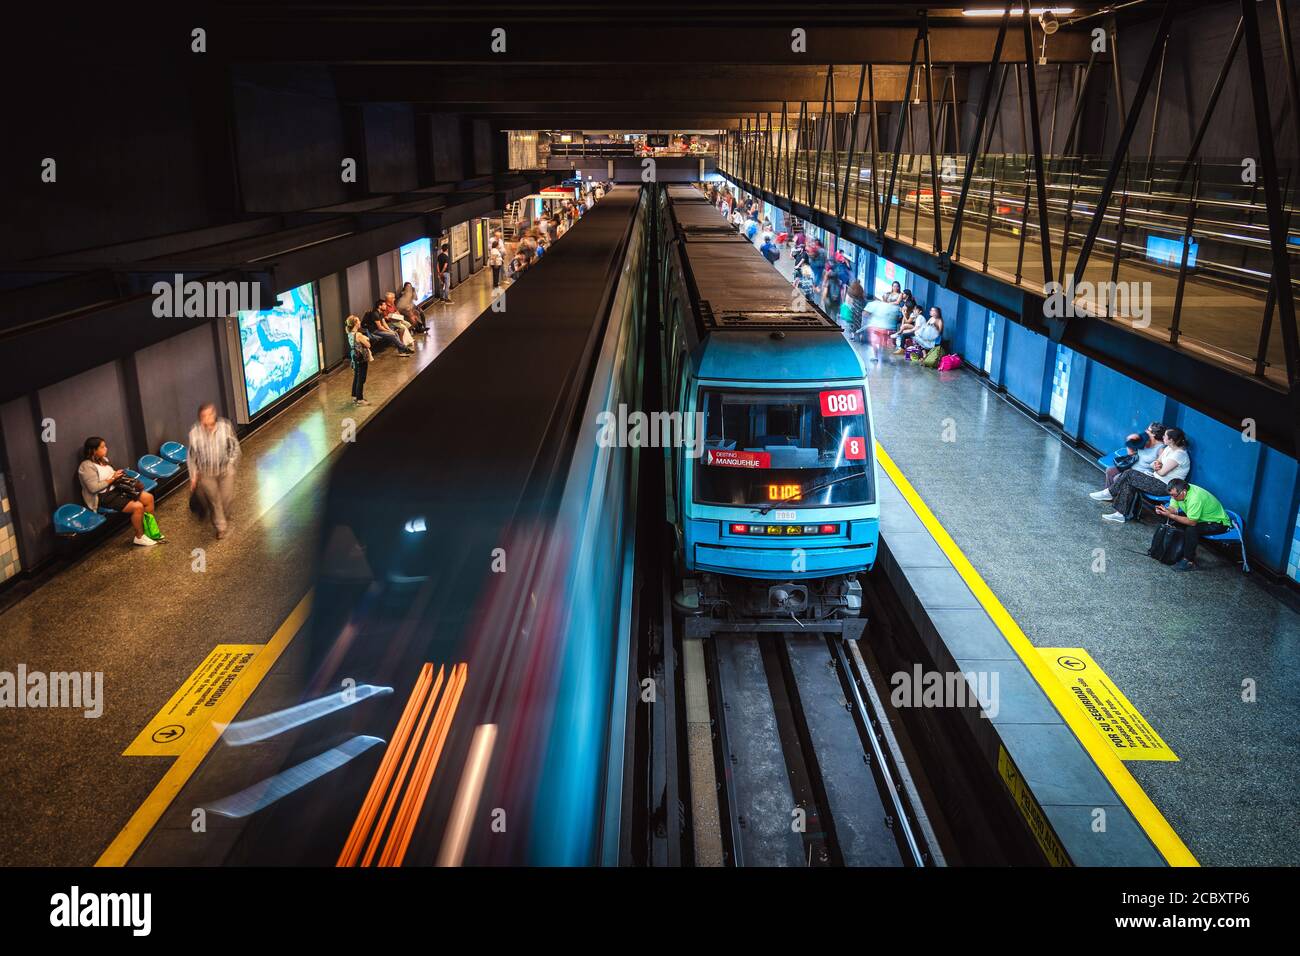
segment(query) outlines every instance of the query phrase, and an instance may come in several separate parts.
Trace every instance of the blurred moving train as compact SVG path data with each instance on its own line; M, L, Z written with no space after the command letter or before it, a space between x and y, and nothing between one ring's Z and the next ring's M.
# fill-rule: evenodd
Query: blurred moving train
M677 602L688 613L688 633L789 629L792 617L806 628L860 636L864 625L857 574L872 567L878 547L879 509L871 411L863 364L834 321L802 299L749 241L738 234L695 187L668 186L658 190L657 241L659 253L663 408L681 414L689 441L666 452L668 521L674 526L677 569L685 581Z

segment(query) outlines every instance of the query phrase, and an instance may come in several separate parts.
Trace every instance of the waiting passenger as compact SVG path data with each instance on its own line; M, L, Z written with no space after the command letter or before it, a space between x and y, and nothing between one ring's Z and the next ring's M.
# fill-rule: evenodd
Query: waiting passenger
M397 334L387 323L379 312L375 310L369 310L362 319L362 326L365 333L372 343L376 340L390 343L397 349L399 355L408 356L413 353L413 349L407 349L401 342Z
M892 282L891 287L884 297L883 301L892 304L898 304L903 297L903 293L900 282L896 280Z
M501 287L501 281L504 264L504 249L500 246L491 246L488 252L488 263L491 269L493 291L500 291Z
M828 263L825 269L825 273L821 285L822 306L825 312L832 317L838 317L843 296L843 284L839 273L834 267L834 263Z
M924 316L920 306L914 306L910 315L905 316L895 336L896 345L895 355L902 355L910 342L927 352L939 342L942 336L943 322L941 311L938 307L932 307L928 317Z
M416 298L417 294L413 283L406 281L403 286L402 290L395 303L398 312L410 325L413 331L418 334L427 333L427 322Z
M771 236L767 236L760 248L761 254L771 263L775 265L780 260L780 248L776 245Z
M513 281L517 279L520 274L528 268L528 261L522 252L517 252L511 261L509 268L509 278Z
M1149 474L1130 468L1119 475L1109 490L1111 498L1098 500L1113 500L1115 511L1103 515L1104 520L1121 523L1137 515L1141 502L1141 493L1159 496L1168 495L1168 483L1175 479L1185 479L1190 471L1191 461L1187 449L1187 438L1181 429L1170 427L1164 433L1162 446Z
M399 342L402 347L409 349L414 349L414 341L409 325L396 310L395 304L386 299L376 302L375 310L382 316L384 321L398 337Z
M349 348L349 357L354 374L352 388L352 397L355 405L367 405L371 404L364 398L364 386L367 378L369 363L374 359L369 340L361 328L361 320L355 315L349 315L345 321L345 326Z
M436 260L435 291L440 300L445 304L451 304L450 292L451 282L449 246L445 241L440 247Z
M1094 500L1107 501L1112 500L1111 487L1122 472L1131 468L1135 468L1147 474L1153 474L1152 467L1160 452L1166 427L1163 423L1151 422L1142 434L1132 434L1127 438L1125 447L1133 459L1123 467L1111 466L1106 469L1105 489L1089 494Z
M805 262L796 270L794 284L801 294L804 300L811 303L818 286L810 263Z
M860 281L855 278L848 288L841 311L841 316L846 322L848 331L852 337L858 337L862 326L862 318L866 302L865 290Z
M1169 481L1167 488L1171 500L1168 506L1158 504L1155 510L1157 514L1182 527L1183 535L1183 557L1172 567L1177 571L1187 571L1195 569L1195 554L1201 538L1219 535L1231 530L1231 519L1217 498L1210 492L1181 478L1174 478Z
M95 435L84 442L82 460L78 467L78 476L82 489L83 502L90 511L97 511L101 506L128 515L135 533L133 544L144 547L153 547L158 541L146 532L145 515L149 515L151 523L156 530L156 521L153 517L154 509L154 497L137 481L126 475L123 469L114 468L109 461L106 440ZM163 535L159 532L156 539L161 540Z

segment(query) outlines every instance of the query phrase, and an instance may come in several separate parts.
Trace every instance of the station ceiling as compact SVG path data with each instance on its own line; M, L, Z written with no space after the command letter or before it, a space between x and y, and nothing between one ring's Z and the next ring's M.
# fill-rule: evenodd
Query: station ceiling
M898 102L907 96L908 65L922 19L928 24L935 97L946 82L955 83L956 99L964 100L970 67L987 67L995 46L1000 16L967 16L965 10L998 8L997 2L941 3L767 3L762 0L706 3L384 4L329 2L274 4L242 0L212 4L205 20L209 51L234 65L267 67L312 64L329 69L341 99L358 102L410 102L419 110L488 118L498 128L723 128L736 126L737 117L780 112L782 101L820 110L828 65L835 65L834 99L839 110L853 109L861 64L870 62L876 102ZM1129 20L1159 13L1158 3L1131 2L1058 4L1057 29L1045 40L1048 63L1075 64L1090 58L1092 31L1113 13ZM1021 16L1013 16L1002 56L1004 63L1027 59ZM1044 33L1037 15L1031 15L1032 61L1044 54ZM923 98L926 84L919 70L910 93Z

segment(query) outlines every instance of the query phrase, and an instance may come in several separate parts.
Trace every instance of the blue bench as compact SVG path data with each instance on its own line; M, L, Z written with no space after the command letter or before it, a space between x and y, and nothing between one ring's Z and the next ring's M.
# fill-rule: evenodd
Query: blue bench
M1244 573L1249 573L1250 569L1248 564L1244 540L1244 522L1238 513L1224 508L1230 518L1232 527L1219 535L1209 536L1203 540L1210 541L1238 541L1241 552L1241 564Z
M1096 463L1104 472L1115 465L1113 453L1098 458Z
M157 480L164 480L173 476L179 471L179 465L152 454L146 454L139 459L137 466L141 472Z
M70 537L88 533L102 526L106 521L105 517L83 506L72 504L66 504L59 507L53 514L53 522L55 533L61 536Z
M184 444L173 441L169 441L163 443L160 449L160 455L165 459L178 465L185 464L187 457L187 450Z
M144 491L152 493L156 489L157 485L156 481L132 469L122 469L125 475L140 482Z

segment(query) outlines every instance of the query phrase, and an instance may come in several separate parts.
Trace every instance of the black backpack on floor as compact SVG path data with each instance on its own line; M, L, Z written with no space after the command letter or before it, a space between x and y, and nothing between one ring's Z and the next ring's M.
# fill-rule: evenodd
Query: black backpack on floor
M1156 529L1147 554L1167 565L1173 565L1183 558L1183 534L1180 526L1170 522L1164 522Z

